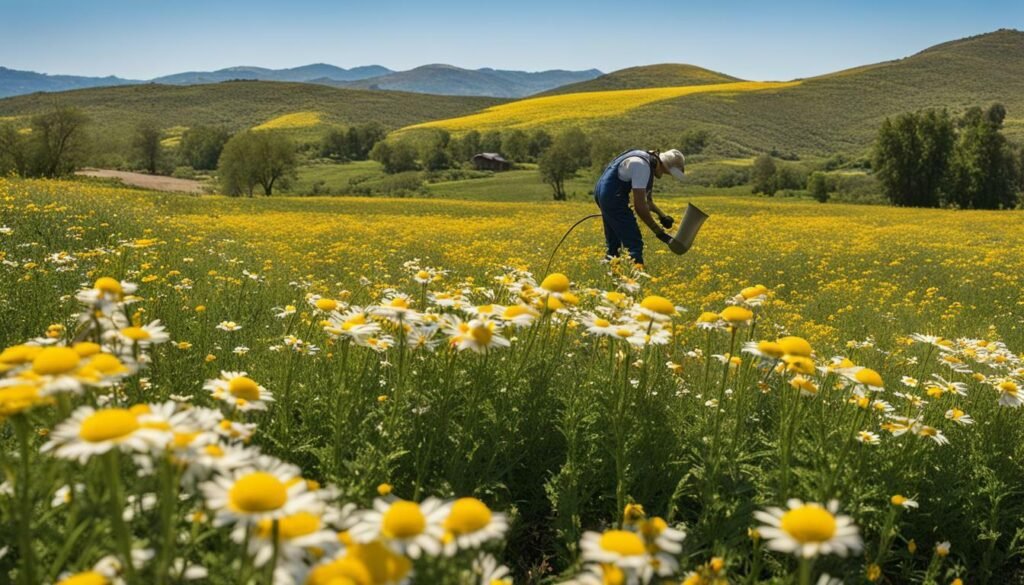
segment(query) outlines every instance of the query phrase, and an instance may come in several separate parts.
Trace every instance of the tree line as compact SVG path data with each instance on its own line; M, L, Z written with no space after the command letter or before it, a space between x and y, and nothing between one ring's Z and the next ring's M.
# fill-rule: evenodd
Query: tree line
M1010 143L1001 132L1007 109L999 103L986 108L972 107L959 117L954 117L946 110L931 109L885 119L879 131L872 154L873 168L885 195L893 204L900 206L929 207L947 206L968 209L1003 209L1017 207L1024 182L1024 151Z

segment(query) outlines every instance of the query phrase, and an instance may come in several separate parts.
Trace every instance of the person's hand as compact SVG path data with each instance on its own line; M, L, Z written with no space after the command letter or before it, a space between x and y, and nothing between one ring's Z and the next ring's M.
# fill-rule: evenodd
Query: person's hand
M666 244L670 243L672 238L666 232L662 231L656 235L657 239L658 239Z
M664 228L669 229L673 226L674 222L673 218L667 215L663 215L659 217L659 221Z

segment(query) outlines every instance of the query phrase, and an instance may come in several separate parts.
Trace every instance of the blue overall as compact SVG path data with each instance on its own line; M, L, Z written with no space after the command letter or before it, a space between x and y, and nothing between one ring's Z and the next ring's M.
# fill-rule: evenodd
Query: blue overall
M629 150L619 155L605 168L594 189L595 200L601 211L607 248L606 255L610 258L618 256L620 248L625 246L634 262L643 265L643 241L636 217L630 207L632 184L619 178L618 173L619 166L626 158L637 156L649 162L652 166L652 171L646 187L649 194L654 178L653 168L655 163L652 155L643 150Z

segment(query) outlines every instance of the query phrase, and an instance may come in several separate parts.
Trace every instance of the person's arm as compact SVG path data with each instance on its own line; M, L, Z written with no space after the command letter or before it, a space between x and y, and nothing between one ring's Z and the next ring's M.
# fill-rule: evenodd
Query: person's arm
M655 203L650 192L647 192L646 200L651 211L660 218L666 215Z
M662 228L651 214L651 210L648 202L647 189L635 188L632 190L633 196L633 202L634 210L643 222L657 235L664 232Z

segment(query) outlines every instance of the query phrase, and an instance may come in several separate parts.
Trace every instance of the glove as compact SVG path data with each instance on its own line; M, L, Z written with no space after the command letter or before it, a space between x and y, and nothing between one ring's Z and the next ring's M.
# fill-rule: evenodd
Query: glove
M658 239L666 244L669 244L672 238L664 231L657 234L656 235L657 239Z
M673 226L674 222L673 218L667 215L663 215L659 217L659 221L664 228L669 229Z

